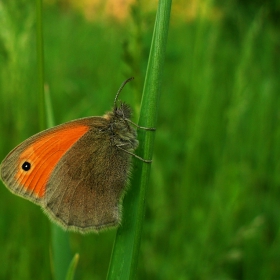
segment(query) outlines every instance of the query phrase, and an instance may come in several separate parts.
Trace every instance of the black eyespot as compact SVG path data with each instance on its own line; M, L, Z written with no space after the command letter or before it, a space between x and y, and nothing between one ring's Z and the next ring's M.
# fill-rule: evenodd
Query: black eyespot
M22 168L25 172L26 171L30 170L31 166L32 165L28 162L26 161L22 164Z

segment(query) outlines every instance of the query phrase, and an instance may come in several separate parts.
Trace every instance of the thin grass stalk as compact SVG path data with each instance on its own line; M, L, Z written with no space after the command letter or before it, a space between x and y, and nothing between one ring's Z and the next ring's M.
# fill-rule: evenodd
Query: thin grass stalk
M38 69L37 67L38 81L38 93L39 101L38 99L39 109L39 124L40 130L42 130L46 128L45 112L44 95L44 58L43 37L43 28L42 7L42 0L37 0L36 3L36 17L37 21L36 24L37 30L36 28L37 34L36 38L37 46L37 61Z
M59 227L53 223L51 224L52 244L52 251L51 258L54 277L57 280L65 280L68 274L69 266L71 266L72 255L69 243L69 233L64 231ZM49 92L46 86L45 99L46 108L47 116L47 127L54 127L54 120L52 107Z
M38 102L39 104L39 115L40 129L42 130L48 127L54 126L54 124L51 104L48 91L46 93L46 97L44 94L44 68L43 29L42 6L42 0L37 0L36 4L37 20L37 57L38 65L37 74L38 72L39 98ZM52 224L52 249L54 277L58 280L64 280L67 274L68 268L71 261L71 253L69 245L69 234L63 231L54 224ZM46 108L46 115L45 113L45 107ZM47 123L46 120L46 116L47 114Z

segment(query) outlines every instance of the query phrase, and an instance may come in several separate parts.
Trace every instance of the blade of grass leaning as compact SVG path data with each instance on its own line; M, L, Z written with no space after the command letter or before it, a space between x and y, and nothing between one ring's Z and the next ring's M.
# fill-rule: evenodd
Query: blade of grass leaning
M47 115L47 126L50 127L54 126L52 110L51 103L47 87L46 90L46 95L44 95L44 60L43 37L42 10L42 4L41 0L37 0L36 4L37 20L37 52L38 70L39 100L39 114L40 128L41 130L45 129L46 121L45 108ZM64 280L66 276L71 259L71 253L69 245L69 234L63 231L54 224L52 224L52 255L53 267L54 275L56 280Z
M52 240L52 250L51 259L54 277L54 279L59 280L65 280L69 270L71 266L72 255L69 243L69 233L63 230L55 224L53 223L51 224ZM54 127L54 120L52 107L48 87L45 87L45 100L47 116L47 127Z
M66 278L66 280L73 280L75 275L75 271L79 260L79 254L76 253L73 258L69 266Z
M44 58L43 37L43 28L42 7L42 0L37 0L36 3L36 29L37 35L36 33L37 51L37 62L38 68L37 66L38 82L38 88L39 96L38 94L39 100L38 99L39 108L39 120L40 130L46 129L45 125L46 125L45 117L44 92Z
M68 273L69 267L71 264L72 255L69 244L69 233L64 231L59 227L55 224L53 222L51 226L52 236L52 259L54 279L57 280L65 280Z
M151 165L142 162L138 160L134 160L134 169L130 189L124 198L123 205L123 218L122 223L117 232L108 272L107 279L113 280L120 279L135 279L143 224L145 208L145 194L149 179ZM162 75L168 32L171 7L171 0L163 0L159 1L156 19L146 75L142 99L139 123L140 126L151 127L155 127L156 125L160 94L160 87L162 79ZM155 132L149 131L138 130L138 136L139 142L138 155L146 159L151 159L152 155Z

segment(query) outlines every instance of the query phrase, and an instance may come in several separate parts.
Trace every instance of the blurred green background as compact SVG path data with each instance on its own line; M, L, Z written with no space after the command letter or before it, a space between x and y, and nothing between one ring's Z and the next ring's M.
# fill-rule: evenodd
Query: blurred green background
M237 0L217 1L198 0L186 1L180 0L173 3L162 91L150 185L148 189L146 215L139 262L138 279L280 279L280 124L280 85L279 81L280 43L280 4L278 0L270 1ZM52 98L56 124L76 118L93 115L101 115L112 107L115 94L122 82L131 75L136 78L122 91L121 98L134 107L134 121L137 121L142 89L155 17L156 1L49 0L44 2L45 80ZM0 125L1 129L0 148L1 160L14 147L26 138L39 131L38 112L38 91L36 55L36 21L34 1L22 0L0 1ZM13 195L1 183L0 224L0 279L52 279L52 261L50 250L50 225L48 219L38 207ZM104 233L87 235L71 234L71 249L81 255L77 270L77 279L105 279L115 234L115 229Z

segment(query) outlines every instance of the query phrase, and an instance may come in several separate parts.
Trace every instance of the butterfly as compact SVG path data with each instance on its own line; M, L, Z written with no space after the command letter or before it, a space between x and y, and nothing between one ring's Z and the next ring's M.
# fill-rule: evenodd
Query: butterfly
M36 134L21 143L8 154L1 164L1 179L9 190L13 193L40 205L49 218L66 230L77 231L81 233L94 232L119 225L121 220L121 199L128 181L131 167L131 160L133 156L146 163L151 163L151 160L146 160L134 154L138 144L136 128L154 131L154 128L147 128L138 126L131 121L131 110L130 106L122 102L118 105L118 97L125 84L134 78L130 78L122 84L115 97L113 109L101 117L95 116L78 119L59 125Z

